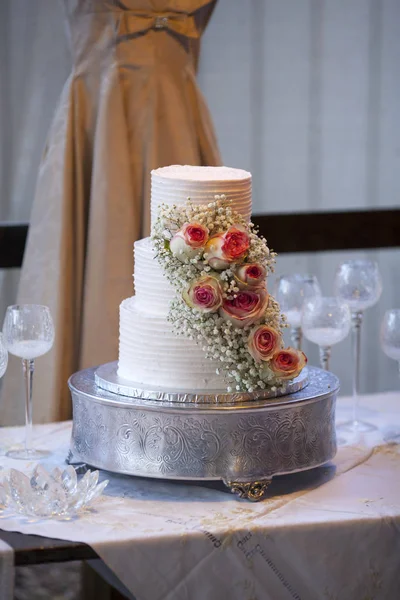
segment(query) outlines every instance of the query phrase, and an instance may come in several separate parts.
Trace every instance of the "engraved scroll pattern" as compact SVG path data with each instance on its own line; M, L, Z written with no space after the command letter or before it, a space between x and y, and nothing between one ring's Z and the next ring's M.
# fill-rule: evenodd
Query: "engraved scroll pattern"
M336 441L334 421L334 399L330 398L317 402L268 413L261 416L252 415L248 417L240 418L232 435L234 442L234 446L231 452L240 462L240 468L255 477L272 475L276 473L300 470L304 469L311 465L317 465L334 456L336 449Z
M72 440L72 451L80 460L106 469L146 476L223 478L227 476L249 478L268 477L276 473L300 470L326 461L334 455L336 447L334 424L334 412L335 400L331 397L319 401L272 411L247 414L219 414L177 415L151 411L116 407L94 403L75 392L74 397L74 422Z

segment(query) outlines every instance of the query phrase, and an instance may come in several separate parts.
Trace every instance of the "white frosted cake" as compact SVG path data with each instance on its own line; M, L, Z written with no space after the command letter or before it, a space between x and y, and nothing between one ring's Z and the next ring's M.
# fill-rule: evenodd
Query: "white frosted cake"
M151 198L152 236L136 243L134 248L135 264L134 275L136 295L123 301L120 306L120 334L118 376L145 388L161 388L166 391L205 392L209 391L248 392L269 389L273 391L300 373L307 360L302 352L292 348L284 348L283 333L285 322L278 304L268 291L267 276L274 269L275 255L250 221L252 204L251 174L243 170L224 167L200 167L175 165L151 171Z
M120 306L120 329L118 375L123 378L137 383L174 389L203 390L226 389L226 384L222 376L216 374L216 364L207 358L201 346L193 340L175 336L171 323L167 320L170 304L175 292L156 259L151 239L146 238L135 243L134 254L135 258L134 277L136 295L123 301ZM226 195L231 201L232 208L240 213L248 221L250 217L252 205L251 190L251 174L243 170L224 167L202 167L174 165L151 171L151 214L153 226L161 205L184 205L189 198L193 204L206 205L214 200L215 195Z

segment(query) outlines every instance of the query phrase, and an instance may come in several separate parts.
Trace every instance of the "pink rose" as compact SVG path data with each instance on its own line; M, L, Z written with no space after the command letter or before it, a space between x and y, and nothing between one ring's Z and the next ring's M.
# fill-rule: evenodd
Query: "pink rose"
M246 290L241 291L232 299L224 299L220 312L221 316L225 319L233 323L236 327L241 328L254 323L263 315L268 305L268 294L265 288L252 291Z
M186 223L175 233L170 242L170 250L175 257L184 262L188 259L193 258L199 254L199 250L204 246L208 239L209 233L208 229L199 223Z
M281 348L282 340L280 333L273 328L266 325L259 325L252 329L249 336L247 344L248 344L248 350L256 362L267 361Z
M266 269L263 265L255 263L250 264L244 264L236 271L235 278L240 288L243 289L250 287L260 287L264 282L266 278L267 274Z
M198 248L204 246L208 240L209 232L208 228L198 223L194 222L195 223L188 223L184 224L181 230L186 243L193 248Z
M231 226L226 232L218 234L210 238L207 243L205 249L207 256L207 260L212 269L221 270L227 269L232 262L239 262L245 258L250 246L250 239L246 230L240 226Z
M269 367L274 374L281 379L291 379L297 377L306 364L307 362L307 358L303 352L290 347L279 351L274 354L269 364Z
M187 290L183 292L182 296L187 305L202 312L208 313L217 311L220 307L222 303L222 290L218 280L214 277L210 276L204 276L193 282Z

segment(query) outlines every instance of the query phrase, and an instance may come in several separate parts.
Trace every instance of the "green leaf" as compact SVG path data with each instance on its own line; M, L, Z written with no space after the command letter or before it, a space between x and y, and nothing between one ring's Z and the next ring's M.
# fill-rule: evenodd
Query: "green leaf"
M170 241L166 239L164 241L164 249L170 251Z

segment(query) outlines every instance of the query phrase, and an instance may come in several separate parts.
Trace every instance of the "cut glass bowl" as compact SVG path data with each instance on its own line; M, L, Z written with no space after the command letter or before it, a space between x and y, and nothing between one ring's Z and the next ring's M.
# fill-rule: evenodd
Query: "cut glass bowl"
M79 482L74 468L70 465L63 470L56 467L49 473L42 465L38 464L33 471L30 477L17 469L10 469L0 482L0 508L13 510L17 513L32 517L51 517L55 516L70 517L87 507L99 498L108 483L108 479L98 484L99 472L88 470Z

